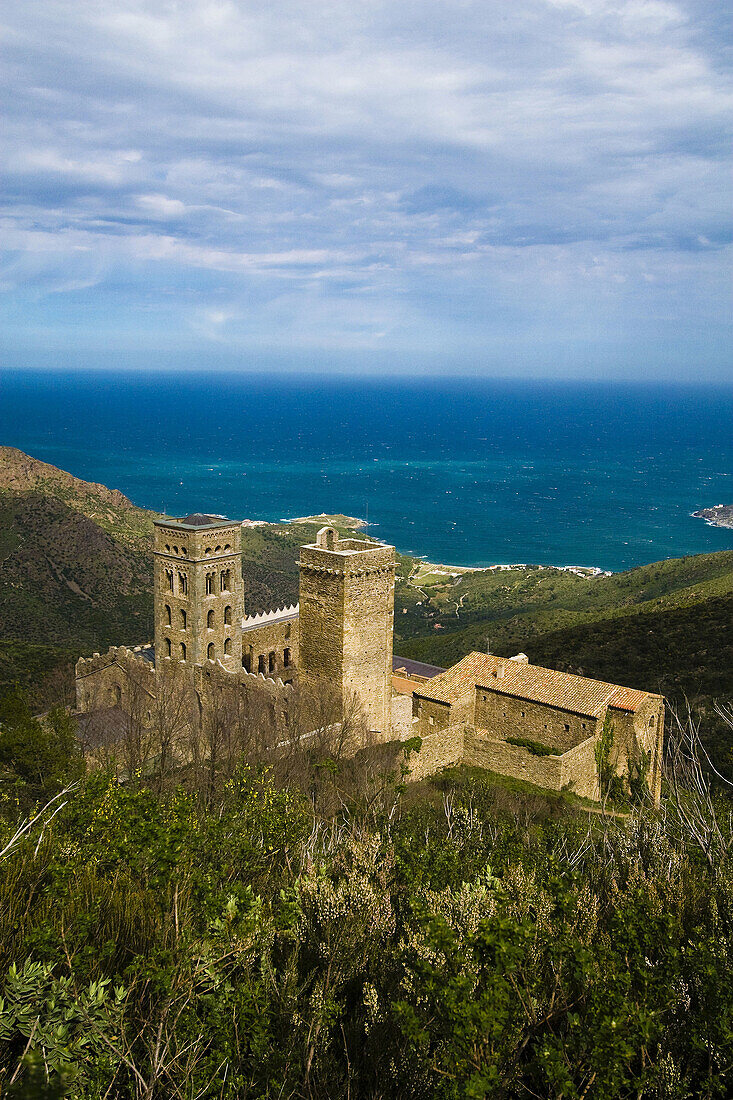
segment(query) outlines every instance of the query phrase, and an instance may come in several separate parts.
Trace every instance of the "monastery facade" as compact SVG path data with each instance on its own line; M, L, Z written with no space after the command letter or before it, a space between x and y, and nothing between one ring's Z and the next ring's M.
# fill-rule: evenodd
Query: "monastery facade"
M258 688L286 715L294 690L328 697L341 717L355 702L372 739L397 744L418 737L422 748L408 757L412 779L420 779L448 765L470 763L557 791L564 788L591 799L599 798L596 752L604 722L613 728L612 761L619 775L645 760L650 791L659 800L665 702L661 696L530 665L523 654L508 658L473 652L447 670L393 656L395 547L356 538L341 538L332 526L319 530L315 543L300 548L300 604L246 617L244 608L240 524L217 516L194 514L181 519L155 522L154 557L155 642L80 659L76 668L77 708L80 713L132 709L132 680L138 709L151 723L165 678L185 677L197 695L199 717L205 712L212 682Z

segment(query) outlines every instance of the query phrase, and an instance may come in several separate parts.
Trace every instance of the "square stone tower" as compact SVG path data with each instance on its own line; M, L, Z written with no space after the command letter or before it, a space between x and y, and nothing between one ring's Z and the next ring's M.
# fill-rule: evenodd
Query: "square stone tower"
M218 516L192 514L180 520L155 521L154 562L154 600L156 657L170 657L191 667L217 660L232 671L242 670L242 622L244 607L241 559L241 526L237 523Z
M390 736L391 684L393 643L395 548L357 539L340 539L334 528L326 527L318 532L316 544L301 547L300 572L299 680L306 690L335 692L343 707L355 694L364 710L370 730L377 731L387 740Z

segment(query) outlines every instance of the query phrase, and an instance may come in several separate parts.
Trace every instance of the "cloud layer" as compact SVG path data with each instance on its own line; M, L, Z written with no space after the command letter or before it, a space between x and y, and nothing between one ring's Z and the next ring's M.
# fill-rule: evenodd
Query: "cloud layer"
M730 143L726 128L733 104L720 2L652 0L399 0L359 0L257 3L228 0L27 0L8 11L2 28L7 102L12 105L3 141L3 316L11 363L276 365L468 370L490 373L593 374L725 377L730 314Z

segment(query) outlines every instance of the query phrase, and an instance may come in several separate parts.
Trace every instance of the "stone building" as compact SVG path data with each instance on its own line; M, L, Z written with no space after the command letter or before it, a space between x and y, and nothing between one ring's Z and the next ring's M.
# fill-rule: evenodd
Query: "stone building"
M602 727L608 717L613 735L611 754L618 774L627 774L631 765L648 760L648 786L658 800L661 784L661 753L664 719L664 701L661 696L531 665L523 654L509 659L475 652L441 674L413 689L413 730L423 741L422 767L430 769L459 761L476 765L554 790L567 788L584 797L599 798L595 753Z
M155 654L174 659L191 668L213 660L234 672L242 667L242 622L244 606L241 560L241 525L216 516L193 513L181 520L159 520L154 524L154 596Z
M300 604L245 617L241 563L241 527L222 517L196 513L181 520L158 521L155 526L155 642L131 648L119 647L77 662L77 708L80 713L116 708L151 723L169 684L186 680L198 703L190 710L202 724L219 687L236 685L237 693L256 685L265 693L274 728L284 728L294 688L329 699L342 716L356 700L374 740L399 743L420 737L421 749L410 756L411 777L416 780L449 765L471 763L557 791L567 788L593 800L599 796L596 749L606 718L613 732L611 761L620 775L644 761L648 769L647 780L655 798L659 799L665 702L661 696L530 665L523 654L510 658L472 652L448 670L393 656L394 548L364 539L340 538L333 527L321 528L314 543L300 549Z
M364 711L369 729L389 737L391 718L395 553L393 547L353 538L340 539L334 528L326 527L319 531L316 544L302 546L300 557L300 638L299 659L301 684L312 692L336 689L342 711L355 696Z

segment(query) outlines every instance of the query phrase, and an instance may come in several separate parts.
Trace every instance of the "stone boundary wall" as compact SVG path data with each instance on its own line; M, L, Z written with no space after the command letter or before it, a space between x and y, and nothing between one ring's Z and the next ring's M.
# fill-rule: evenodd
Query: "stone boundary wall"
M484 768L558 792L562 786L562 756L538 756L519 746L511 745L504 741L491 739L474 730L468 729L465 735L465 763Z
M466 730L463 725L453 725L422 738L422 745L420 750L411 754L409 758L410 781L416 781L433 775L443 768L457 765L464 762L464 745Z
M561 786L569 786L576 795L598 801L600 796L595 757L595 747L599 738L594 735L568 751L560 758L562 763Z

